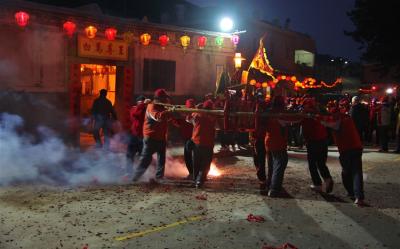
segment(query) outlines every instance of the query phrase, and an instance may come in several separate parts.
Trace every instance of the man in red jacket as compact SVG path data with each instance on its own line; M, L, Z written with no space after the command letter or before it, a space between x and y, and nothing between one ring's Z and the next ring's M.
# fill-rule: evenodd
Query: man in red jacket
M194 149L193 160L195 185L197 189L202 186L207 177L210 167L212 161L213 151L215 136L215 128L216 120L215 116L204 113L195 113L187 120L193 124L193 129L192 140L195 144ZM213 102L210 100L206 100L201 107L204 109L213 109Z
M143 150L141 155L139 164L134 173L133 178L133 182L137 182L147 169L151 162L153 153L157 153L157 161L156 180L161 180L164 176L166 153L166 143L168 122L171 116L170 112L163 106L156 103L168 103L170 98L164 89L156 89L153 102L148 104L145 115L143 129Z
M134 158L136 154L140 155L142 151L143 147L143 126L147 105L146 100L144 96L139 96L136 100L138 104L130 109L130 118L131 124L130 135L126 154L128 163L127 166L127 174L131 176L132 174Z
M328 134L326 128L321 123L314 119L310 117L302 120L303 133L306 143L308 164L311 177L313 183L310 187L314 190L319 192L322 191L322 185L321 176L324 180L325 184L325 192L330 193L333 189L333 181L328 168L326 164L328 153ZM303 101L303 112L307 114L318 114L319 112L317 105L314 99L308 98Z
M360 205L364 205L363 175L362 166L362 153L363 147L355 125L351 117L340 112L338 108L334 106L328 109L331 114L330 118L323 118L321 122L324 125L333 129L333 137L339 151L339 158L342 169L342 178L343 184L348 193L351 198L355 198L355 204Z

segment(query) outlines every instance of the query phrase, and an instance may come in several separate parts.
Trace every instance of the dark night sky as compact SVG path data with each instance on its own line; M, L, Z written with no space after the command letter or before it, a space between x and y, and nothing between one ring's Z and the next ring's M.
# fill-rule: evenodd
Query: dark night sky
M275 18L280 19L282 25L288 16L291 20L291 29L311 35L316 41L318 53L327 54L344 57L357 62L361 53L358 49L359 45L350 38L344 35L344 30L353 30L354 27L350 19L347 17L346 12L352 9L354 5L354 0L246 0L187 0L199 6L209 6L218 5L223 7L228 6L233 2L242 5L241 9L248 13L252 13L256 10L258 16L265 20L271 21Z

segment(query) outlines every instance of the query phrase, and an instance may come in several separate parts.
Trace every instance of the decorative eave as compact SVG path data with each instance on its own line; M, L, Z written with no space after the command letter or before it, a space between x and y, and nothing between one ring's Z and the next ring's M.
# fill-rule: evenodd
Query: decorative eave
M33 14L41 17L44 14L56 22L61 22L70 19L87 24L95 23L102 28L112 25L120 29L125 29L127 30L132 29L140 31L145 30L162 30L166 32L176 32L188 34L210 36L215 37L220 36L226 38L231 38L233 34L227 33L203 30L178 26L170 25L148 22L144 22L140 20L131 18L123 18L100 14L94 15L85 10L84 10L53 6L19 0L0 0L0 12L7 12L7 10L15 11L23 9ZM40 22L42 18L37 20Z

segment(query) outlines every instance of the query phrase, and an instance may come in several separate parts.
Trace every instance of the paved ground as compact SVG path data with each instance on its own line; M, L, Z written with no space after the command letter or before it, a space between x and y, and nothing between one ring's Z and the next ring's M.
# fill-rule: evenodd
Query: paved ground
M215 161L223 172L223 176L210 180L202 191L191 188L189 182L183 180L171 179L163 185L142 185L96 186L71 188L30 185L0 188L0 249L25 248L33 249L62 248L82 248L86 243L90 249L107 248L261 248L265 245L278 246L288 242L302 249L321 248L356 248L367 249L389 248L396 249L400 248L400 203L399 199L400 159L399 154L379 154L370 149L366 150L363 158L366 196L370 207L360 208L354 206L350 200L345 197L344 189L340 181L340 169L335 148L331 148L328 161L336 183L333 196L322 196L308 189L309 181L304 152L290 152L290 158L284 184L291 197L282 199L273 199L259 195L251 158L245 153L218 156ZM266 219L263 223L247 222L246 217L250 214L261 215ZM178 155L181 149L174 149L173 154Z

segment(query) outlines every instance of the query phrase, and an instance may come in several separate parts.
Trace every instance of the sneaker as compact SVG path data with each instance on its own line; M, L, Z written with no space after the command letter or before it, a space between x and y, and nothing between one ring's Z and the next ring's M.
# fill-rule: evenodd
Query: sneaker
M365 206L365 202L361 199L355 199L354 204L360 207L361 207Z
M317 185L312 185L314 184L310 185L311 190L318 192L322 192L322 187Z
M203 186L203 182L201 181L196 181L195 185L195 189L196 187L197 189L202 187Z
M325 192L327 193L331 193L333 191L333 187L334 183L332 179L330 178L329 178L325 180Z
M278 192L271 190L269 190L268 193L268 197L269 197L273 198L278 197Z

